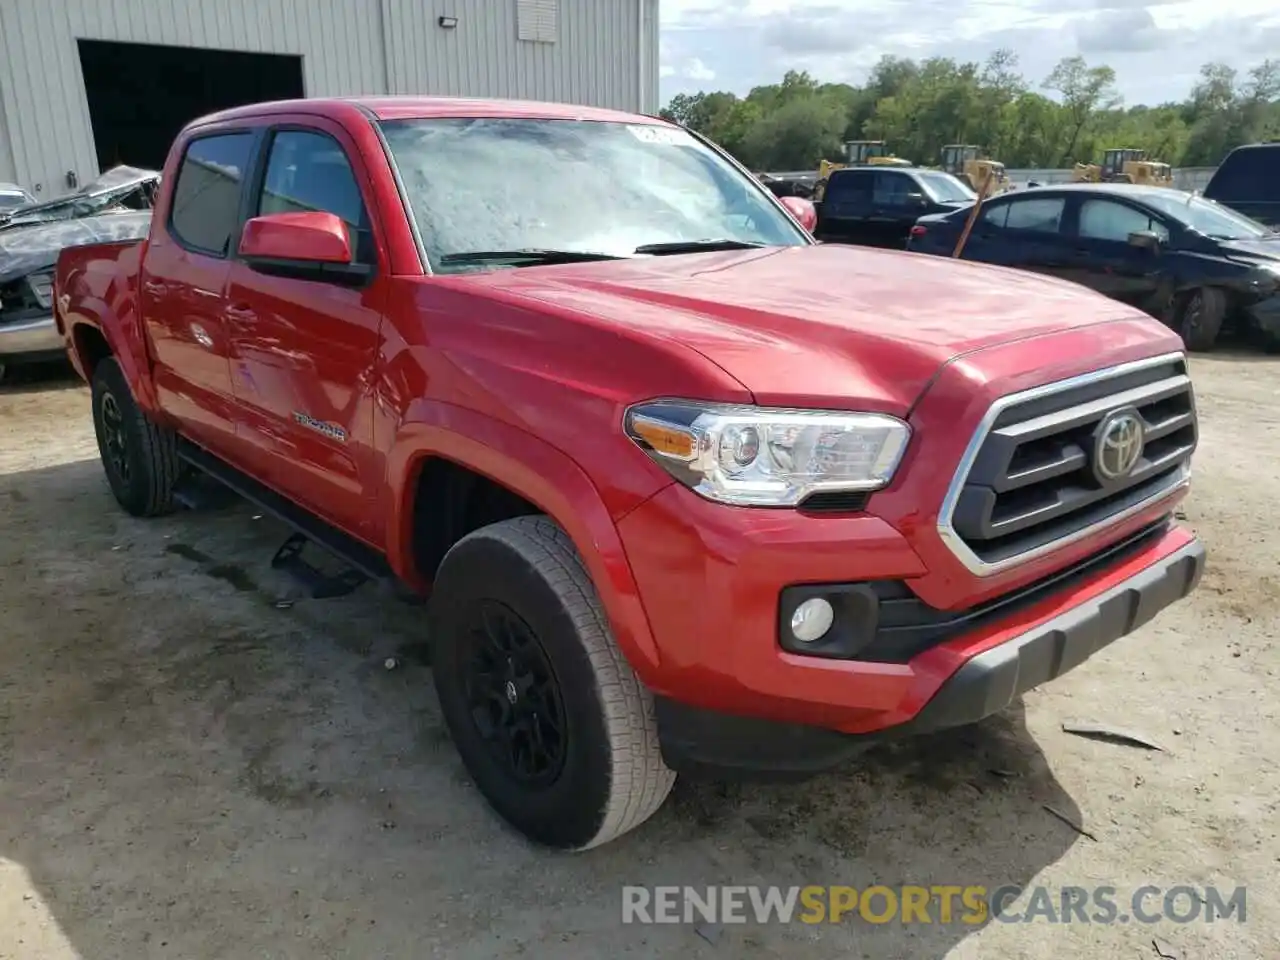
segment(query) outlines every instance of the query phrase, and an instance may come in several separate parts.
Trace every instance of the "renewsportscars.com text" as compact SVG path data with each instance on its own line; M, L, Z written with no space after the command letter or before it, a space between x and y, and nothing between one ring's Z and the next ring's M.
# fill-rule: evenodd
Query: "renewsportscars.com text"
M1190 923L1246 920L1246 887L1229 890L1185 885L1167 887L1143 886L1126 892L1112 886L1055 888L1004 886L991 889L981 885L882 886L741 886L626 886L622 892L622 919L624 923L783 923L830 924L848 922L917 924L1054 923Z

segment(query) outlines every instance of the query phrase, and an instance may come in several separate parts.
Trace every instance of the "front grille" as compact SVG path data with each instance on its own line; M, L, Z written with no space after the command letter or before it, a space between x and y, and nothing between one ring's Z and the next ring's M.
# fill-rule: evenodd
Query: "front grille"
M1168 494L1185 479L1198 434L1194 397L1184 356L1172 355L1045 387L998 401L983 423L944 507L939 526L944 538L967 565L983 573L1044 552L1130 514ZM1143 451L1127 474L1109 478L1099 464L1098 436L1105 424L1125 410L1135 415L1142 425ZM1102 467L1114 467L1116 461L1103 459Z

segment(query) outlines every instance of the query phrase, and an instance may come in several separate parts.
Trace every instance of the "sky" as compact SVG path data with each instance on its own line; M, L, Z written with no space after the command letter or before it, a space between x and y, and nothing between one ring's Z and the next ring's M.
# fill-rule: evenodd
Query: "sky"
M995 48L1008 47L1018 55L1020 70L1036 87L1060 58L1080 54L1092 65L1112 65L1127 105L1183 99L1195 83L1201 63L1219 59L1243 72L1269 56L1280 56L1280 0L1170 0L816 0L657 0L662 21L661 88L663 104L675 93L722 89L745 95L753 85L777 82L788 69L807 70L819 81L858 83L883 53L920 59L936 55L982 62Z

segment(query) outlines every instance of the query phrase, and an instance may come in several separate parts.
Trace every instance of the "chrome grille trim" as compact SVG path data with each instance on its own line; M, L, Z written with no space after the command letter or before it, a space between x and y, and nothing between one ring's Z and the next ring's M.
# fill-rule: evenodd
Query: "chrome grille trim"
M1168 481L1148 496L1098 521L1038 547L995 561L986 561L971 549L954 527L954 515L972 470L1001 415L1011 407L1098 384L1163 365L1186 362L1186 354L1180 351L1118 365L998 398L987 411L967 446L944 496L937 520L937 532L946 546L969 571L980 577L990 576L1054 552L1093 535L1099 531L1118 524L1189 487L1191 469L1189 460L1170 475ZM1126 405L1122 401L1131 396L1150 396L1170 385L1170 379L1186 380L1176 385L1189 393L1194 415L1194 395L1187 377L1167 379L1109 396L1102 401L1089 401L1055 414L1060 417L1085 407L1104 406L1109 409ZM1177 428L1161 426L1165 433Z

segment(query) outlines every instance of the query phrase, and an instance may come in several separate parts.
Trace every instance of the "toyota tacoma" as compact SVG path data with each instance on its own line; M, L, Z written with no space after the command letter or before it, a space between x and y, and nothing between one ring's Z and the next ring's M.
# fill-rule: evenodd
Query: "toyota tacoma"
M425 596L434 679L444 720L479 791L519 831L550 846L582 850L619 836L653 814L681 771L798 776L823 769L882 739L973 723L1072 668L1189 594L1203 571L1204 549L1174 518L1187 487L1199 427L1181 341L1154 318L1067 282L967 262L815 243L808 201L777 197L715 145L662 120L578 106L382 97L244 106L190 123L171 148L147 239L64 250L54 277L56 317L75 367L91 386L92 414L109 489L131 515L164 515L210 477L281 516L299 532L276 558L285 562L310 543L342 559L352 573Z

